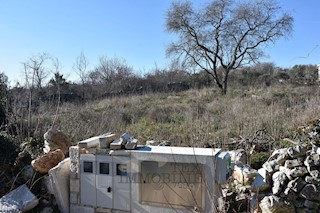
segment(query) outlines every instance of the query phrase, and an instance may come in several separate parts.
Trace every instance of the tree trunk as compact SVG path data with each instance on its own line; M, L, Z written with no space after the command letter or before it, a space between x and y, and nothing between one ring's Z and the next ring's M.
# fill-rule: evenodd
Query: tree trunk
M222 95L226 95L227 94L228 82L228 77L230 70L231 69L227 69L226 68L225 73L222 86L221 89Z

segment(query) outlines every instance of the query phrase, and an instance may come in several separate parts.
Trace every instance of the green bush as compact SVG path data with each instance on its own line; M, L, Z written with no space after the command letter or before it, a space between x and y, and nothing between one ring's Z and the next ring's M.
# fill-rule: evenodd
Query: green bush
M270 154L269 153L261 152L262 153L258 153L251 155L251 167L255 169L257 169L261 168L263 164L267 161L270 156Z

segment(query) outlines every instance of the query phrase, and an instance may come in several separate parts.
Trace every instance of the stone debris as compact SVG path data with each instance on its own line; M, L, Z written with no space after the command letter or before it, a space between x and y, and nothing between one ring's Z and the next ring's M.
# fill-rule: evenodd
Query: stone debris
M263 213L296 213L294 205L283 201L283 200L278 197L274 195L269 195L271 196L265 196L261 201L259 205Z
M110 143L116 139L120 137L119 136L118 134L107 133L100 136L100 148L104 149L105 148L110 148Z
M108 133L107 133L102 135L93 137L79 142L78 141L78 145L81 150L81 153L90 153L95 154L98 150L105 149L118 150L122 149L131 150L136 149L139 142L138 139L135 138L127 133L124 133L120 138L118 134Z
M50 128L44 135L44 141L45 139L44 148L44 153L48 153L49 151L53 151L57 149L60 149L66 155L68 155L69 149L70 145L71 147L71 142L70 140L62 131L54 129L55 128Z
M123 149L126 141L122 138L117 138L117 139L113 141L110 145L110 149L114 150L118 150Z
M278 149L272 152L268 159L256 173L247 165L235 160L237 150L230 152L233 157L234 162L233 181L234 187L232 187L234 195L234 200L240 193L243 197L247 196L247 202L251 203L245 212L270 213L287 213L291 212L295 213L320 212L320 119L314 127L304 127L298 131L301 135L301 139L296 143L291 147ZM227 212L238 212L236 207ZM233 198L226 196L226 200ZM251 174L256 174L252 179ZM224 194L233 194L229 192Z
M269 189L270 189L271 185L271 181L269 177L269 175L266 169L264 168L260 168L258 171L258 172L254 178L251 187L252 191L256 192L260 192L265 191Z
M0 212L9 212L13 213L18 212L24 212L32 209L38 205L39 201L37 198L29 189L25 184L23 184L14 190L5 195L1 198L0 199Z
M305 144L302 144L291 147L277 150L273 152L268 160L263 165L256 175L252 180L247 178L248 181L237 182L245 185L251 183L251 197L256 193L258 193L265 195L260 201L256 199L251 199L259 202L260 212L264 213L301 212L320 212L320 156L318 147L311 147ZM235 166L236 174L239 168ZM246 167L247 172L251 170ZM233 177L238 181L236 177Z
M32 161L31 164L34 170L40 173L40 174L44 174L48 173L49 170L54 167L65 158L64 152L59 149L56 150L52 151L51 151L44 155Z
M68 213L69 211L69 197L70 177L70 158L67 158L62 161L56 166L49 170L49 175L52 185L52 190L57 202L59 209L61 213Z
M234 168L232 176L237 182L243 185L251 184L251 181L252 183L254 177L256 176L257 172L256 170L252 169L249 165L242 163L236 163L234 166Z
M244 149L238 149L236 150L228 151L228 153L229 153L231 157L231 161L236 163L237 162L241 162L245 164L247 163L247 156L248 158L247 154Z

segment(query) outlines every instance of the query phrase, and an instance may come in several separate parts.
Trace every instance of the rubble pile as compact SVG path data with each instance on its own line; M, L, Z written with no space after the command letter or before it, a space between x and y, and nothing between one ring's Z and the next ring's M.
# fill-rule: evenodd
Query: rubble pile
M107 133L102 135L89 138L85 140L78 142L78 145L82 152L87 153L95 152L100 150L101 149L119 150L122 149L131 150L136 149L137 146L139 141L138 140L132 136L126 133L122 134L120 138L119 134Z
M279 210L270 211L270 209L275 209L274 205L278 205L277 209L281 209L282 213L284 208L288 210L285 212L320 212L320 198L320 149L315 146L309 149L306 144L303 145L298 145L294 147L287 148L274 151L269 160L264 164L262 169L268 174L263 181L270 182L270 186L268 190L260 188L260 182L254 182L253 187L262 193L267 193L259 205L263 213L264 212L280 212ZM255 183L258 186L254 186Z
M246 207L250 208L250 212L274 213L291 212L291 213L320 212L320 129L319 125L314 125L305 127L299 129L300 133L304 133L303 141L298 142L298 145L292 147L279 149L274 151L269 158L258 171L251 168L242 162L235 162L233 176L236 191L238 192L237 201L244 199L242 204L251 203Z

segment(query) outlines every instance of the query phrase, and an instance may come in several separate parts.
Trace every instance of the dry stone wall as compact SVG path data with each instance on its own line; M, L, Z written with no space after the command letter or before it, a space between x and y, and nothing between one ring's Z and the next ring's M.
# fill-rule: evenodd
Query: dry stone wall
M280 212L280 206L279 210L269 211L272 206L273 200L277 200L278 202L283 203L281 212L283 212L283 205L291 210L286 212L320 212L320 175L319 171L320 165L320 149L316 146L311 147L305 144L275 151L267 162L262 167L269 173L267 178L271 178L271 190L272 194L267 196L261 201L259 206L263 212Z
M282 213L286 212L295 213L312 212L316 213L320 212L320 147L313 145L302 144L293 147L281 149L274 151L268 160L268 161L263 164L262 168L257 171L249 168L240 163L236 163L233 176L238 185L250 185L251 212L274 213Z
M250 203L243 212L282 213L286 212L295 213L320 213L320 120L315 120L304 126L297 129L295 133L295 146L275 150L261 168L257 170L252 169L243 162L234 162L233 182L237 196L236 201L243 199L242 205Z

